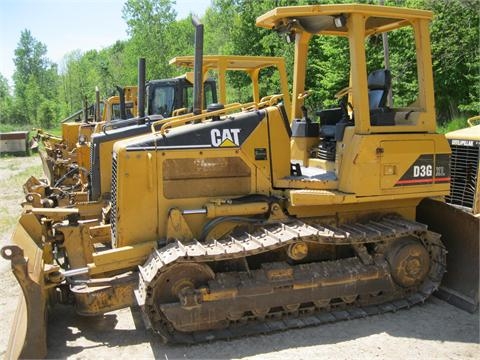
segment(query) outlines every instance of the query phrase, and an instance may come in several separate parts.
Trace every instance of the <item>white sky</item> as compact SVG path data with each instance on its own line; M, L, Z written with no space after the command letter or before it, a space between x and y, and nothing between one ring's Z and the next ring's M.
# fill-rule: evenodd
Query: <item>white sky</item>
M22 30L27 29L31 31L33 37L47 46L47 57L55 63L59 63L65 54L77 49L84 51L92 49L99 49L110 46L118 40L127 39L126 24L122 18L122 10L125 0L0 0L0 73L8 79L12 86L11 78L15 69L13 61L14 51L18 44ZM206 8L210 6L212 0L176 0L175 10L179 19L184 18L193 13L200 17L204 15Z

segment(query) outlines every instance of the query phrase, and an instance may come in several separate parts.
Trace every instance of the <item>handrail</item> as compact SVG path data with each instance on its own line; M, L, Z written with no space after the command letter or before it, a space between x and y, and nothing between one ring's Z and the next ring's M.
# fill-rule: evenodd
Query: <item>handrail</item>
M221 109L214 111L203 111L202 114L195 115L189 114L175 119L175 118L166 119L167 121L163 123L161 127L158 131L159 133L164 134L167 129L170 128L180 126L192 121L200 120L204 120L208 117L216 116L221 115L229 111L236 110L244 107L246 104L236 103L226 105L223 109ZM155 132L153 126L157 124L152 124L152 131Z
M184 107L182 108L176 109L172 111L172 117L175 117L186 114L188 110L188 109Z
M283 94L275 94L273 95L265 96L257 103L253 102L247 103L236 103L228 104L222 109L211 111L203 111L202 114L194 115L191 113L166 119L159 120L151 124L151 129L152 133L157 133L164 134L168 129L186 124L187 123L199 120L202 121L212 117L221 115L231 111L240 109L243 111L249 111L269 106L275 105L283 96ZM156 129L160 126L159 130Z
M72 119L81 115L84 110L82 109L70 115L66 118L62 120L61 119L61 123L63 123L67 122Z
M278 103L278 102L282 97L283 99L283 94L276 94L272 95L269 95L262 98L260 100L258 103L254 103L243 109L246 110L250 110L259 109L268 106L272 106Z
M151 129L152 133L157 133L155 132L160 131L155 128L159 125L162 125L166 123L171 121L176 120L187 118L189 118L193 116L193 113L190 112L185 114L177 115L171 117L158 120L151 123ZM206 112L206 110L203 110L203 112Z
M274 95L269 95L264 97L260 99L259 105L265 103L269 106L272 106L278 103L279 100L284 97L284 94L272 94Z
M126 126L131 125L138 124L139 120L148 118L148 115L147 117L139 118L138 117L127 119L118 119L112 120L105 122L103 122L101 129L103 133L106 133L107 131L115 126L120 124Z
M467 122L470 127L471 127L475 126L474 122L478 121L478 124L480 124L480 115L478 115L467 119Z

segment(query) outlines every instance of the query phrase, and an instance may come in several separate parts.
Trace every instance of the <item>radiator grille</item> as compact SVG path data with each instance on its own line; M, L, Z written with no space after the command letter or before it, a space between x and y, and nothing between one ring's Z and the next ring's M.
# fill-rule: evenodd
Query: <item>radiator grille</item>
M90 176L89 193L89 197L90 201L94 201L98 199L99 195L100 182L99 173L99 165L98 163L100 158L98 153L99 151L99 144L96 140L92 140L90 150Z
M94 162L94 154L96 146L92 141L90 148L90 178L93 179L94 174L93 170Z
M117 154L113 153L112 162L112 167L111 190L111 215L110 215L112 242L112 247L116 247L117 233L116 221L117 219L117 184L118 186L117 179L117 162L116 155Z
M475 199L475 190L478 182L479 160L479 146L451 145L452 152L451 159L451 190L450 195L446 197L446 201L451 204L461 206L472 210Z

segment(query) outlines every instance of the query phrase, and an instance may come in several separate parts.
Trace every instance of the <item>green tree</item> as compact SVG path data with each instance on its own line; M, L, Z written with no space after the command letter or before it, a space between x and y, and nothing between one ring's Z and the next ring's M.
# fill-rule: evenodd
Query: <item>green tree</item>
M75 51L65 56L58 75L57 67L46 58L46 46L34 38L29 30L22 31L15 55L14 94L9 96L5 79L0 79L0 121L47 124L58 115L65 116L81 108L85 95L92 103L95 85L100 87L102 97L110 97L116 85L134 85L137 81L137 61L139 57L147 58L147 80L175 76L184 70L168 66L168 61L175 56L194 54L194 29L189 18L177 20L172 0L126 0L123 10L123 17L128 26L129 40L119 41L103 50ZM403 6L433 10L435 15L431 25L432 52L436 102L439 118L444 121L461 113L472 114L480 113L480 81L479 26L480 0L386 0L386 6ZM201 22L205 23L204 54L268 55L284 57L291 85L294 54L294 47L273 31L255 27L255 21L258 16L278 6L300 5L319 2L311 0L213 0ZM336 105L334 94L348 84L349 64L348 43L343 39L324 36L313 38L309 51L306 88L313 90L313 95L306 100L312 109ZM415 48L411 33L400 30L388 37L391 50L390 64L394 78L395 107L409 104L416 96ZM249 79L236 73L228 76L229 98L250 101ZM382 45L380 37L372 36L367 42L368 71L383 67ZM265 95L277 92L278 75L271 71L261 73L261 94ZM325 3L351 2L351 0L321 0ZM377 0L359 0L359 2L377 4Z
M40 121L39 125L44 128L50 128L54 125L58 112L58 108L57 103L53 100L44 100L40 105L38 111Z
M173 74L172 68L168 65L168 61L172 55L172 51L175 41L171 41L175 36L168 36L169 31L171 31L170 26L175 22L176 14L173 8L173 2L169 0L127 0L123 9L123 17L128 26L128 32L131 37L126 48L126 58L127 72L126 76L129 81L135 83L137 76L136 67L138 58L141 57L145 58L147 63L147 78L152 79L158 79L168 77Z
M195 29L191 22L191 18L184 19L178 20L169 24L168 29L166 36L170 45L169 52L169 59L170 59L176 56L190 55L194 55L194 45ZM179 69L172 69L177 74L182 71ZM204 36L204 42L206 42L205 35ZM204 53L207 54L207 53L204 48Z
M436 98L436 105L440 119L444 121L455 117L462 111L472 114L480 114L480 8L480 0L425 0L425 8L434 11L435 15L431 28L432 53Z
M72 113L77 111L83 107L85 97L89 103L95 102L95 87L99 88L101 98L107 98L113 94L117 85L123 86L128 85L132 85L136 83L136 68L126 66L126 52L127 42L122 41L118 41L113 45L99 51L95 50L91 50L84 52L77 50L71 52L65 55L62 61L59 84L58 97L61 110L61 116L65 117Z
M257 17L276 6L284 5L278 1L270 0L259 2L248 0L215 0L212 5L206 12L204 19L205 27L206 53L211 53L242 55L283 56L286 61L288 70L292 70L293 58L293 47L285 43L284 39L271 31L256 27L255 22ZM229 73L227 78L229 97L241 101L250 101L250 82L247 76L241 73ZM270 70L264 70L261 75L261 96L278 92L278 74Z
M8 82L6 78L0 74L0 123L11 123L13 114L13 98L10 92L10 88Z
M38 108L45 99L52 99L56 97L57 93L57 76L56 65L50 62L46 56L47 49L45 45L34 38L29 30L22 30L19 42L15 51L15 55L14 59L15 69L13 79L15 86L15 101L20 109L22 109L23 116L16 116L10 120L16 123L23 123L38 124L44 120L38 117Z

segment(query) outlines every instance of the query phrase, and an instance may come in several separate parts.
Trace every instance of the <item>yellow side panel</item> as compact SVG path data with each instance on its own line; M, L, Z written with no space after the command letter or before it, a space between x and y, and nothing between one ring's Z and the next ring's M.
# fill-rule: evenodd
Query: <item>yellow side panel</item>
M287 125L289 128L288 119L283 119L280 110L276 107L268 107L268 117L269 131L271 158L273 183L275 187L279 187L276 181L290 175L290 161L291 157L290 140L289 136L286 130Z
M209 196L242 195L250 193L251 189L251 170L241 158L237 157L212 157L206 158L166 159L163 163L163 177L164 183L163 188L164 194L167 199L200 197Z
M434 143L435 142L426 140L425 141L419 140L421 141L384 141L380 142L380 147L383 151L380 163L380 187L383 189L389 189L394 187L402 176L404 174L408 171L412 164L416 162L419 157L419 154L424 154L432 157L432 161L433 163ZM418 165L418 172L416 166L414 175L418 178L422 177L425 178L430 174L431 176L433 170L430 165L427 164L423 165Z
M410 134L406 135L384 134L376 135L354 135L350 138L345 139L345 149L338 160L340 164L339 177L339 191L347 193L352 193L358 196L363 196L415 194L419 194L424 197L431 196L433 192L442 192L446 195L449 189L448 174L444 174L446 180L442 182L436 181L429 181L422 182L408 183L409 179L414 178L421 179L428 178L428 173L432 170L435 180L436 173L435 164L441 162L448 164L448 156L450 152L448 143L443 135L435 134Z
M62 137L68 149L72 149L75 147L78 140L80 123L74 123L68 122L62 124Z
M338 176L339 180L339 191L347 193L353 193L358 196L379 195L380 193L379 185L380 155L376 152L379 145L379 138L375 136L370 136L354 135L345 142L345 149L342 155L342 159L338 159L341 163Z
M77 162L79 166L83 168L88 172L90 171L90 145L88 144L77 144ZM81 174L85 174L82 171Z
M157 205L157 185L154 179L156 179L156 154L148 151L123 151L118 154L119 159L124 165L116 170L117 172L115 188L118 189L118 194L111 194L118 199L117 205L114 211L119 220L116 225L117 235L113 240L115 247L121 247L135 244L147 241L153 241L157 239L158 208ZM131 213L122 214L122 209L131 209Z
M252 184L251 193L257 193L268 194L271 189L271 173L270 160L273 155L272 155L268 146L269 131L267 121L262 121L256 128L254 132L245 140L237 154L252 168ZM265 150L265 157L258 158L257 152Z

